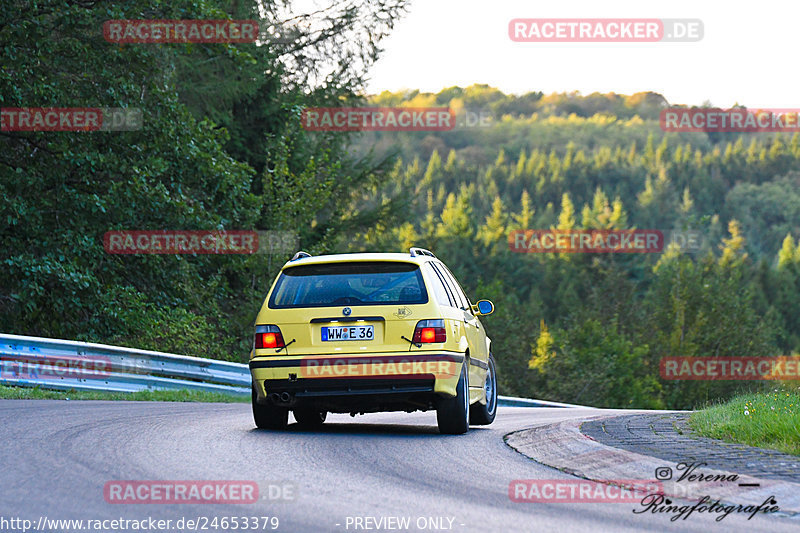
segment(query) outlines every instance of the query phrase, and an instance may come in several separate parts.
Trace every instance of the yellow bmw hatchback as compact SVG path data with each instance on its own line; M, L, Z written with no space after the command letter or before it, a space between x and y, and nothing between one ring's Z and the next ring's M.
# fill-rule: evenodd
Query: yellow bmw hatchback
M287 426L289 410L299 424L313 427L324 423L328 412L356 415L370 412L436 410L440 433L463 434L472 425L488 425L494 420L497 406L497 379L490 341L478 317L493 313L493 303L484 299L472 304L448 268L429 251L412 247L409 253L372 253L313 256L300 251L280 271L256 319L254 344L249 363L252 379L252 407L256 426L263 429L281 429Z

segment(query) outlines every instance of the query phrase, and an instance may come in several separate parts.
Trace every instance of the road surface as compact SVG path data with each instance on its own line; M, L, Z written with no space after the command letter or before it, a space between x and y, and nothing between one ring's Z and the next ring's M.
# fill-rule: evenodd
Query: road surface
M195 520L209 531L223 531L215 517L278 517L277 531L302 532L392 531L421 531L490 532L544 532L723 531L800 531L800 519L759 515L748 521L745 516L733 514L716 523L718 515L698 514L671 523L669 514L633 513L642 506L631 503L516 503L509 499L509 483L517 479L575 479L568 475L522 456L504 443L503 436L512 431L575 417L595 416L601 411L582 409L500 407L495 423L487 427L472 427L466 436L442 436L437 432L435 413L391 413L360 416L330 415L322 430L304 431L293 424L283 433L255 430L248 404L1 400L0 405L0 527L1 531L19 531L20 522L1 522L12 518L31 520L30 530L65 531L88 530L88 520L171 520L172 532L178 519ZM109 504L103 494L106 483L118 480L244 480L258 483L260 501L248 504ZM53 520L83 520L82 529L53 526ZM274 522L261 520L256 531L273 531Z

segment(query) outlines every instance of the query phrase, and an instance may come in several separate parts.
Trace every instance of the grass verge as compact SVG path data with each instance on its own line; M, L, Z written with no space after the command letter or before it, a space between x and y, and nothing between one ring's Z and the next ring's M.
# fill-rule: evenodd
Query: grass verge
M236 396L220 393L198 391L176 390L143 391L128 393L93 391L56 391L37 388L15 387L0 385L0 399L44 399L67 400L112 400L145 401L190 402L229 403L250 402L249 396Z
M726 441L777 450L786 453L800 456L800 389L776 389L770 392L746 394L720 404L710 406L692 414L689 420L690 426L701 435Z

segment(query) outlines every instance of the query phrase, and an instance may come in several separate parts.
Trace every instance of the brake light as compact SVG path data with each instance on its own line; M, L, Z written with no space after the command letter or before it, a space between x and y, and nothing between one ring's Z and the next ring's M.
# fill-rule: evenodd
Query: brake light
M262 341L261 343L263 348L276 348L278 345L278 338L279 334L275 333L262 333L261 336Z
M254 347L257 349L262 348L280 348L286 346L280 329L275 325L267 325L265 326L256 326L255 341Z
M426 343L433 342L435 339L435 328L422 328L421 333L421 342Z
M446 332L444 322L441 318L436 320L422 320L417 323L413 337L413 342L418 343L441 343L446 342Z

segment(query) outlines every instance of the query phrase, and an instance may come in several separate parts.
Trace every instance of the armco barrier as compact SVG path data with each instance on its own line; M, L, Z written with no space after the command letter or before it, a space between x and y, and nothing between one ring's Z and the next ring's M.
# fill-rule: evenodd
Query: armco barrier
M0 384L59 390L71 390L129 392L145 390L194 390L241 395L249 395L251 380L248 365L223 361L92 343L6 334L0 334ZM21 359L29 363L51 363L82 358L89 360L103 360L106 370L100 375L82 376L80 372L69 375L34 375L17 373ZM498 405L526 407L582 407L574 405L521 398L498 396Z
M541 400L522 398L503 396L498 396L498 405L504 406L523 407L542 407L565 408L591 408L591 407L579 405L555 402Z
M163 389L183 389L236 394L250 394L250 374L247 365L229 362L150 351L90 343L4 334L0 334L0 384L63 390L99 390L121 392ZM99 376L81 377L80 373L68 376L50 375L33 376L29 375L15 375L12 371L20 360L46 363L81 358L108 361L108 371Z

